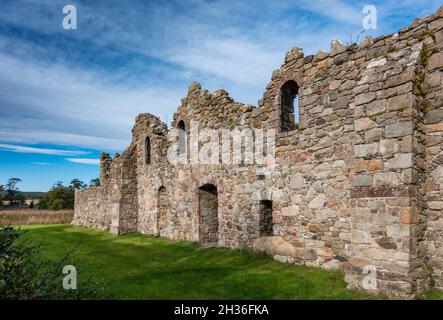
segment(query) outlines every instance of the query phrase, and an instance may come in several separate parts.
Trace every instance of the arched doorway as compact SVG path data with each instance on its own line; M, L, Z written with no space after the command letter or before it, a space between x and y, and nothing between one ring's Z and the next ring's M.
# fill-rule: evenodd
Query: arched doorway
M267 236L272 236L273 234L273 205L272 201L268 200L262 200L261 202L260 200L259 222L259 235L260 237Z
M206 184L198 189L199 195L199 240L202 245L207 246L217 246L218 242L219 221L218 220L218 194L217 187L211 184Z

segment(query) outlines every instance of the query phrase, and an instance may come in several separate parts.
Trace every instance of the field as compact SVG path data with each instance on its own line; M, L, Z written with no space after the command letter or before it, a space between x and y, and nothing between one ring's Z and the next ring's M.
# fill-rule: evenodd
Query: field
M204 249L193 243L181 241L173 241L137 234L131 234L115 237L105 232L66 225L24 226L27 231L26 238L41 244L45 258L59 258L73 247L77 246L75 262L80 277L91 275L97 280L104 281L111 297L119 299L381 299L382 297L366 295L362 293L346 290L342 273L279 263L269 257L236 250L213 248ZM443 295L439 292L433 291L424 298L442 299Z
M65 223L69 223L72 219L74 214L73 210L60 210L56 211L50 210L28 209L8 209L6 210L0 210L0 225L16 225L39 224L46 224Z

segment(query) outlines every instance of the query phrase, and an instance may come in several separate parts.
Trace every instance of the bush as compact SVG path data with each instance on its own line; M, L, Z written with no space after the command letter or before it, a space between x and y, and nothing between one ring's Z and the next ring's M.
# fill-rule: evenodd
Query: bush
M12 227L0 227L0 300L58 299L91 299L104 298L104 288L89 278L81 282L77 280L77 290L67 290L62 287L63 279L66 275L62 273L63 267L72 264L72 260L74 251L67 254L62 258L58 260L45 260L41 258L41 248L24 241L17 241L24 233Z
M55 210L70 209L74 209L75 191L77 189L85 189L88 185L78 179L73 179L69 186L64 186L61 181L56 182L52 187L42 198L39 204L39 209Z
M42 209L53 210L72 209L74 208L75 190L72 188L68 187L58 184L56 184L43 196L39 204L39 208Z

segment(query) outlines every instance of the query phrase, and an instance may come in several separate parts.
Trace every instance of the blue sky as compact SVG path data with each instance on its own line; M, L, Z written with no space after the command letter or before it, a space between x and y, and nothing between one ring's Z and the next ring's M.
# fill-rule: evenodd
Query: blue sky
M57 179L67 183L75 177L88 182L99 175L98 159L100 151L121 152L130 142L130 132L135 116L141 112L151 112L169 123L191 81L197 81L211 91L224 87L236 101L257 105L273 71L280 66L287 51L296 46L304 48L305 55L314 54L320 49L328 51L331 40L338 39L345 43L355 42L362 29L363 10L364 5L375 5L378 13L378 29L365 32L362 36L388 34L410 25L413 19L436 11L442 1L350 1L338 0L306 1L266 0L244 1L238 0L136 1L0 0L0 185L11 177L19 177L24 181L18 186L25 191L46 191ZM63 7L68 4L76 5L78 13L78 30L62 29Z

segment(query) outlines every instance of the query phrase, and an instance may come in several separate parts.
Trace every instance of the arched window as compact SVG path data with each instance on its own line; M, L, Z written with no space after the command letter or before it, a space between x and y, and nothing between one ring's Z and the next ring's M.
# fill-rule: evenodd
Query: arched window
M297 128L299 119L298 100L297 95L298 97L299 86L294 80L290 80L285 82L281 88L280 95L280 131L284 132L293 130Z
M179 130L179 155L185 154L186 152L186 130L185 123L182 119L180 122L179 120L177 127Z
M151 163L151 145L150 138L148 137L146 137L145 144L145 164L148 165Z

